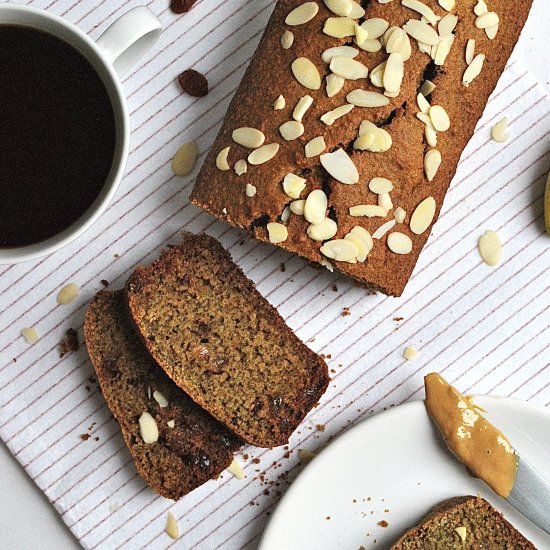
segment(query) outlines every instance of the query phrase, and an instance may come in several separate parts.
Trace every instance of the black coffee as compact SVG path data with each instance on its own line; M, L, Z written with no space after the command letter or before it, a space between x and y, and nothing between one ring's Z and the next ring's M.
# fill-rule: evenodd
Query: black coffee
M23 26L0 25L0 248L16 247L37 243L55 235L68 227L85 213L99 195L111 168L115 146L115 117L107 91L102 81L88 61L73 47L50 34Z

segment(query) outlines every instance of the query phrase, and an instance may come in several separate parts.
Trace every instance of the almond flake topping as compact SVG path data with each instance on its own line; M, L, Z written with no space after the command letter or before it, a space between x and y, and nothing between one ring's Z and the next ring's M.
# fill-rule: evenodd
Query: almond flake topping
M355 105L347 104L339 107L333 110L328 112L321 116L320 120L326 124L326 125L331 126L335 121L344 116L353 110L354 106Z
M426 97L432 93L436 88L435 84L431 81L429 80L425 80L419 90L420 94L421 93Z
M249 164L254 165L260 165L272 159L276 155L279 150L279 144L275 143L270 144L266 144L252 152L248 157Z
M349 212L350 216L355 217L368 217L370 218L375 217L386 217L387 211L382 207L378 205L369 205L363 204L355 206L349 208Z
M307 230L307 234L312 240L322 242L331 239L336 235L338 229L335 221L329 218L326 218L318 224L311 224Z
M394 216L396 223L400 224L404 222L406 218L406 212L403 208L399 207L397 208L396 208L394 212Z
M458 16L452 14L448 14L439 21L438 28L439 33L442 37L447 35L451 35L454 31L458 23Z
M477 54L473 60L466 70L463 76L463 86L468 87L473 81L481 73L485 59L485 54Z
M178 540L180 536L179 528L177 522L176 518L172 512L168 512L167 517L165 531L170 538L174 540Z
M312 224L320 224L326 217L326 212L328 204L328 200L326 195L322 190L318 189L311 192L307 198L304 207L304 216L306 220Z
M284 109L286 105L286 101L284 97L285 96L280 95L276 100L274 103L273 109L276 110L280 110Z
M230 149L230 147L226 147L219 152L216 159L216 165L219 171L226 171L230 170L230 167L228 163L228 157Z
M321 58L325 63L330 64L331 60L335 57L343 57L356 58L360 51L356 49L349 46L337 46L329 48L322 53Z
M431 106L430 104L422 93L418 93L417 98L417 103L419 108L421 112L425 113L429 113Z
M159 432L157 424L154 418L147 412L143 412L139 419L140 434L143 440L146 444L150 444L154 443L158 440L159 436Z
M436 207L436 200L432 197L428 197L419 204L411 217L409 226L412 232L417 235L423 234L429 227L432 223L435 215Z
M424 160L424 166L426 177L430 183L435 177L438 171L442 161L442 157L440 152L435 149L430 149L426 154Z
M298 199L305 188L307 180L289 172L285 177L283 181L283 188L286 194L291 198Z
M386 62L386 66L384 71L383 82L386 91L392 93L398 93L400 90L404 74L404 62L402 56L398 53L391 53Z
M466 62L469 66L471 64L474 58L475 54L475 49L476 43L475 39L470 39L467 41L466 48L466 52L465 56Z
M359 107L370 108L382 107L387 105L391 102L387 97L377 92L360 89L355 89L346 95L346 99L349 103Z
M494 12L488 12L481 15L476 18L475 23L476 28L481 29L486 29L494 26L499 24L499 16Z
M387 241L388 248L394 253L402 255L406 255L412 252L413 246L412 240L406 235L402 233L398 232L394 232L389 234Z
M353 161L343 149L339 149L333 152L321 155L320 160L323 167L333 178L345 184L355 184L359 182L359 173Z
M153 393L153 397L158 404L160 408L164 408L168 407L169 403L165 396L160 392L160 391L156 390Z
M352 11L353 4L352 0L324 0L325 5L330 11L336 15L346 17L350 15Z
M285 207L282 213L280 218L282 223L286 223L290 220L291 216L291 211L289 207Z
M336 239L325 243L320 250L323 255L336 261L351 263L357 263L357 257L360 253L357 245L352 241L344 239Z
M242 159L241 159L236 162L234 168L235 172L239 177L247 172L248 166L246 160Z
M442 106L438 105L432 105L429 111L429 115L435 130L442 132L449 130L450 126L450 120L448 115L446 111Z
M499 143L503 143L507 141L510 137L510 136L506 131L508 127L509 123L509 118L505 117L494 126L491 133L494 140Z
M381 18L370 18L362 23L361 27L368 33L369 39L377 39L381 37L386 32L389 27L389 22Z
M380 177L371 179L369 183L369 187L370 191L376 194L381 195L393 191L394 187L391 181L388 179Z
M426 18L431 25L436 25L440 18L440 17L436 15L430 7L423 3L418 0L402 0L402 5L419 13Z
M267 224L268 235L270 243L274 244L278 244L283 242L287 240L288 236L288 231L285 225L276 222L272 222Z
M334 38L343 38L353 36L355 36L355 22L353 19L346 17L336 17L332 18L328 18L325 22L323 30L325 34Z
M454 10L456 4L456 0L438 0L439 5L444 9L448 11L450 11Z
M474 13L478 16L488 13L488 9L487 5L484 0L479 0L474 8Z
M437 45L440 39L437 32L425 22L416 20L410 20L404 25L404 29L411 37L420 42L429 45Z
M246 184L245 191L246 196L250 198L254 197L255 196L257 192L257 188L253 185L249 184Z
M294 35L291 31L287 30L282 34L281 39L281 47L286 50L291 48L294 42Z
M328 97L335 97L342 89L345 83L345 79L332 73L326 76L326 92Z
M303 135L305 130L304 125L300 122L294 121L288 121L284 123L279 127L279 131L282 137L287 141L292 141Z
M499 235L493 231L488 231L480 237L478 245L479 252L483 260L488 266L493 267L497 266L500 263L502 254L502 247Z
M347 80L354 80L363 79L368 77L369 71L367 67L361 63L350 57L335 56L331 59L330 68L333 73Z
M305 2L297 7L288 14L285 20L285 23L290 26L296 26L304 24L312 20L317 14L319 10L319 5L315 2Z
M370 76L371 83L375 86L380 88L384 88L383 79L386 66L386 61L377 66L371 71Z
M310 158L318 156L323 153L326 149L326 144L323 136L319 136L314 138L309 142L305 146L305 154L307 158Z
M290 204L290 208L291 212L302 217L304 214L305 203L306 201L302 199L294 201Z
M356 39L356 43L361 49L370 53L374 53L379 51L382 49L382 45L380 41L377 39L368 39L360 43L358 43Z
M307 58L302 57L295 59L291 66L293 74L300 84L305 87L312 90L318 90L321 86L321 76L316 66Z
M387 222L386 222L381 226L373 233L372 238L375 239L379 240L383 238L390 230L394 228L396 224L396 220L394 219Z
M366 42L369 38L368 32L361 26L359 24L355 23L355 40L357 44L362 44Z
M254 128L247 127L243 127L237 129L233 131L232 136L233 141L238 144L251 149L256 149L260 147L264 144L265 140L265 135L261 131Z

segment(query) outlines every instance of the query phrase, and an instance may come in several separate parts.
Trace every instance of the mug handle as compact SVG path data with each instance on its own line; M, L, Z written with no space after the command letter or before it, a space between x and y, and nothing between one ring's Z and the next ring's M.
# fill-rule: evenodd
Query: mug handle
M120 78L154 45L160 36L162 27L161 23L154 13L146 6L139 6L130 10L122 15L106 29L96 42L106 58L113 66Z

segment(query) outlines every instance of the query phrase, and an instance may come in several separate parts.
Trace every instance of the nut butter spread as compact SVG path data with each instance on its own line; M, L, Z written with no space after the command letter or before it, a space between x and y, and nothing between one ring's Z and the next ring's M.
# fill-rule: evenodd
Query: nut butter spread
M471 401L450 385L438 374L432 373L425 377L426 407L429 414L440 430L449 448L467 467L475 476L485 481L496 493L505 498L509 496L515 482L517 471L517 457L508 439L479 413L477 407L473 406Z

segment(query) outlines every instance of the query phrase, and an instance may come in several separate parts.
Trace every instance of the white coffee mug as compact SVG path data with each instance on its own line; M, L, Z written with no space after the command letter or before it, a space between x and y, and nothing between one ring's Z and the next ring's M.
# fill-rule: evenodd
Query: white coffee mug
M0 248L0 264L13 264L31 260L50 254L74 240L91 226L105 210L117 190L124 172L129 152L130 134L129 116L125 96L119 79L159 38L161 31L161 23L148 7L144 6L137 7L120 16L101 36L96 42L76 26L62 18L45 11L19 4L0 4L0 25L6 24L27 26L49 33L61 39L72 46L84 56L101 78L108 92L115 115L116 137L114 158L111 169L100 194L85 214L69 227L58 234L44 241L18 248Z

